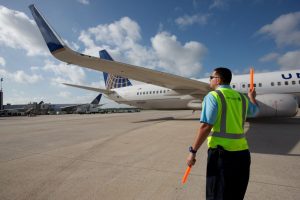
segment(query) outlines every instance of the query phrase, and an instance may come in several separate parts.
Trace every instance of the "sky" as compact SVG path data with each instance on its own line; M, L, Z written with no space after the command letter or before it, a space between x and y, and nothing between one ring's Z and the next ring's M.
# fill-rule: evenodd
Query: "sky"
M106 49L115 60L191 78L207 78L213 69L220 66L229 67L235 75L249 73L249 69L252 65L257 73L300 68L300 1L294 0L168 0L161 1L155 0L142 1L138 0L50 0L12 0L8 1L0 0L0 75L3 79L4 104L23 104L42 101L49 103L89 103L97 96L96 92L83 90L62 85L63 82L104 88L103 76L101 72L86 69L73 65L67 65L51 56L28 8L29 4L35 4L51 26L72 49L88 55L98 56L99 50ZM121 107L104 97L101 102L106 103L106 107Z

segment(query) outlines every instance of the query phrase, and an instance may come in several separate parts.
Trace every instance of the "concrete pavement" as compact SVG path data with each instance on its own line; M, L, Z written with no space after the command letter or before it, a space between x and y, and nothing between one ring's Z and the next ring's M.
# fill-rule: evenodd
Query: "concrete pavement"
M193 114L189 111L143 111L139 113L121 113L105 115L67 115L49 116L0 118L0 199L73 199L139 199L143 200L154 199L187 199L205 199L206 144L202 146L197 156L197 164L193 168L186 184L181 185L181 179L186 167L185 161L188 153L187 148L193 141L199 125L199 111ZM246 127L252 154L251 176L245 199L300 199L300 131L300 116L289 119L274 119L252 120L246 123Z

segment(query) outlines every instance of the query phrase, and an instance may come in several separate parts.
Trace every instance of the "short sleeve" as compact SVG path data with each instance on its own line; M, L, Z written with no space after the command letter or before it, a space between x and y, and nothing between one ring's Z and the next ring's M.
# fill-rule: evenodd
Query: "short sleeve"
M258 114L259 110L259 107L255 104L253 104L249 99L249 103L247 113L247 117L254 117Z
M216 99L210 92L209 94L205 96L202 105L202 110L200 120L200 122L206 123L212 125L216 122L218 110L218 104Z

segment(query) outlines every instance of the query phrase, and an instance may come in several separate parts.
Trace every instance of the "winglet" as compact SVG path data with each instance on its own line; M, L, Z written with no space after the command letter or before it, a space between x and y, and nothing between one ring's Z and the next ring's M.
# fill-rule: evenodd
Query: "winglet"
M53 30L33 4L29 6L29 8L32 14L34 19L37 24L40 31L51 53L60 49L64 48L64 43L62 40L54 30Z

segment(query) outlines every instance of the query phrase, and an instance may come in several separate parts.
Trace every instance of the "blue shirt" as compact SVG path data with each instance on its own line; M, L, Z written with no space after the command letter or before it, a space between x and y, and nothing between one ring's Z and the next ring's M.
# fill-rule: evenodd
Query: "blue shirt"
M202 110L200 120L200 122L206 123L212 125L214 125L216 121L217 117L218 109L218 105L217 101L213 95L209 93L209 94L205 96L202 105ZM249 103L247 113L247 117L252 117L256 115L258 111L258 106L249 101ZM217 88L232 88L228 85L221 85Z

